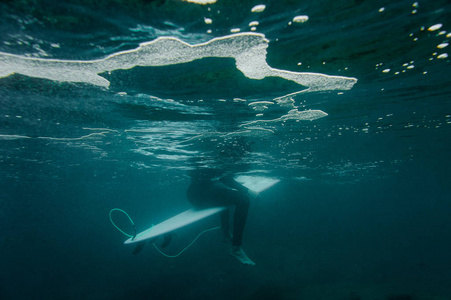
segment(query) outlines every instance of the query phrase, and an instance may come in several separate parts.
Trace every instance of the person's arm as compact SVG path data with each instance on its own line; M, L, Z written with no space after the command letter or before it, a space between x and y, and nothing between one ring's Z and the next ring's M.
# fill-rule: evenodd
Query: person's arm
M229 174L227 174L222 177L221 178L221 182L229 187L230 187L239 191L246 192L250 191L249 190L241 184L235 180L233 174L231 173Z

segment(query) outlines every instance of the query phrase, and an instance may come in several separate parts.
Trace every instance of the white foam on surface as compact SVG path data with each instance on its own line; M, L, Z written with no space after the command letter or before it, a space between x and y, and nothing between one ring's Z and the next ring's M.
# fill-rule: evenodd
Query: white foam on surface
M17 135L12 135L0 134L0 140L10 140L25 139L29 139L32 137Z
M181 64L208 57L229 58L235 58L236 66L247 78L259 80L269 77L278 77L295 82L301 86L308 87L308 91L339 90L350 90L357 81L355 77L333 76L317 73L295 72L273 68L267 64L266 58L269 42L262 33L239 33L213 39L207 42L192 45L174 37L161 37L149 42L141 43L138 48L113 54L101 59L84 61L80 60L67 60L34 58L0 52L0 78L9 76L16 73L31 77L47 79L60 82L73 82L86 83L108 88L111 82L98 74L106 72L131 69L137 66L145 67L174 65Z
M278 123L284 122L290 120L294 120L311 121L327 116L328 114L320 110L313 110L299 111L298 109L294 109L290 111L289 110L288 114L284 115L279 118L274 119L270 120L258 120L247 123L240 125L240 127L248 128L250 126L264 126L269 124Z

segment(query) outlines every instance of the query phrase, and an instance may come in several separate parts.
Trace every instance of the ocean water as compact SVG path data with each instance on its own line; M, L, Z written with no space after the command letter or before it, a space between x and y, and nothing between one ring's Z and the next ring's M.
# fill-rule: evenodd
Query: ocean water
M311 1L277 0L255 1L219 0L205 4L179 0L94 1L84 0L57 1L24 0L0 2L0 299L311 299L316 300L451 299L451 74L450 70L451 4L447 1L369 1L331 0ZM241 265L229 255L219 230L205 233L177 259L164 257L148 244L140 254L133 255L133 246L122 244L126 237L114 228L107 216L113 207L127 210L139 231L190 208L185 194L190 181L189 171L199 167L224 168L237 173L267 176L282 180L251 203L242 247L257 264L253 267ZM214 216L179 231L165 251L173 255L188 245L201 231L220 224ZM116 213L113 219L127 232L133 231L126 216Z

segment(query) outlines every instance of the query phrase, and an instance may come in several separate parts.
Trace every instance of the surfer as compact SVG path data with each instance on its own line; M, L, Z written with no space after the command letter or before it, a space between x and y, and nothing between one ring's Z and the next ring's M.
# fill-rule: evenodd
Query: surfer
M232 247L229 253L243 264L250 265L256 265L246 254L242 248L242 243L243 233L249 209L251 197L256 196L249 190L233 179L233 175L218 169L196 169L191 172L191 183L188 189L187 194L188 200L197 208L204 208L218 206L234 207L233 220L233 233L231 235L229 215L229 210L224 210L221 214L221 228L226 239L232 241Z

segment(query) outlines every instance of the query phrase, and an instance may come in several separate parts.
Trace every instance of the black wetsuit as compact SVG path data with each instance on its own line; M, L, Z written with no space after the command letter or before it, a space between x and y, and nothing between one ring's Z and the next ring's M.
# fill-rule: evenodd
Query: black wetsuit
M247 188L235 181L232 175L225 175L219 170L206 169L192 171L191 176L192 180L187 192L188 200L197 208L203 208L219 206L235 207L233 218L233 233L232 246L241 246L243 233L250 204L250 200ZM228 234L229 228L229 210L222 211L222 227L226 234Z

